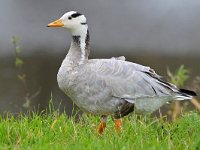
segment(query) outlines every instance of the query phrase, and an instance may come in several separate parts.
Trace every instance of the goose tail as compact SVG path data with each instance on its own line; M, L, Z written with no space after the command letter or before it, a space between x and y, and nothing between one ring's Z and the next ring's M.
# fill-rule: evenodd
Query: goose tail
M179 89L178 93L179 94L175 96L175 100L190 100L195 96L197 96L197 94L193 91L188 90L184 89Z

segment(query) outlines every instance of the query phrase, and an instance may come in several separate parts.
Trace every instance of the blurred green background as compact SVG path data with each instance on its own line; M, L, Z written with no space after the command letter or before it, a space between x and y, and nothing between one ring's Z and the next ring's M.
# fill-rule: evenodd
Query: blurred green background
M1 0L0 3L0 96L0 113L7 111L14 113L33 109L35 107L41 110L46 108L52 95L54 103L58 106L62 100L61 109L64 109L70 114L73 104L58 88L56 80L56 75L62 61L66 54L70 44L71 36L65 29L55 29L47 28L46 25L52 21L59 18L67 11L75 10L86 15L91 37L92 50L90 58L109 58L116 56L124 55L127 60L149 66L162 76L167 76L167 66L173 72L183 64L190 72L190 79L185 86L194 89L193 80L200 75L200 22L199 18L200 10L200 0L171 0L165 1L147 0L128 0L124 1L114 0L107 1L97 0L61 0L57 1L53 0ZM22 72L26 73L26 88L18 77L20 69L15 67L15 49L11 39L13 35L20 39L17 44L21 48L20 57L23 61ZM32 98L27 102L26 98L27 90Z

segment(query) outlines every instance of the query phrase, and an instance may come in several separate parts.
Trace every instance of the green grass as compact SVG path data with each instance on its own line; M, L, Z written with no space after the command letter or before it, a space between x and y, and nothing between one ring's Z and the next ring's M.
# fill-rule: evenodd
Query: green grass
M162 120L164 119L153 118L149 116L137 116L133 114L123 119L123 130L121 134L115 133L113 122L111 118L108 121L107 128L103 136L99 137L96 132L96 128L99 122L99 118L91 115L83 115L78 119L74 117L68 117L65 113L59 114L55 112L41 115L34 112L28 115L21 115L17 117L10 115L6 117L0 116L0 149L38 149L36 150L45 149L100 149L98 150L107 149L124 149L122 150L131 149L152 149L150 150L159 149L159 150L166 149L189 149L200 150L200 116L198 113L192 112L185 114L173 123Z

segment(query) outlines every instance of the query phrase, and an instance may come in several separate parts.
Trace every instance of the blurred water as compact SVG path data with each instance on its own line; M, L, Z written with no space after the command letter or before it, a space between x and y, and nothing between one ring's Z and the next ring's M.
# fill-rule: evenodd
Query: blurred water
M50 22L60 17L69 10L76 10L86 15L91 35L92 45L100 50L104 50L109 51L113 49L130 49L134 48L135 52L139 53L141 47L145 53L146 52L151 53L151 52L164 54L167 55L185 55L193 53L193 55L200 54L199 46L200 48L200 29L199 31L200 21L199 17L200 11L200 0L159 0L127 0L122 3L120 0L103 1L101 0L86 0L82 1L78 0L61 0L57 1L53 0L0 0L0 20L1 24L0 33L0 55L5 53L10 55L12 46L10 43L10 39L13 35L18 36L22 39L22 44L28 54L33 52L36 48L40 48L46 46L51 47L54 53L60 52L65 48L66 42L69 44L71 38L69 33L63 29L50 29L45 26ZM43 51L49 52L49 49L40 49Z
M65 106L65 111L70 115L73 103L59 90L56 79L56 75L62 61L65 56L66 52L60 54L54 55L40 53L36 49L37 52L29 56L24 56L23 58L25 63L23 68L25 73L27 74L28 88L31 93L35 93L41 87L41 91L38 96L31 100L29 109L33 108L34 105L37 109L39 105L40 110L45 109L48 105L52 94L53 100L56 106L59 106L60 102L62 101L61 109L63 110ZM17 113L21 111L25 111L28 110L22 106L26 102L24 98L25 94L25 90L23 85L17 77L18 71L15 67L14 62L14 54L6 57L0 57L0 113L7 111L14 113ZM166 68L169 67L171 71L175 70L182 64L191 71L191 80L196 76L200 75L200 71L199 66L200 61L199 57L187 57L189 56L181 57L168 57L160 55L149 54L141 55L136 55L129 53L125 53L127 60L131 61L152 67L159 74L166 77ZM113 56L118 56L123 54L124 52L121 51L119 52L114 51L109 53L92 53L91 58L109 58Z

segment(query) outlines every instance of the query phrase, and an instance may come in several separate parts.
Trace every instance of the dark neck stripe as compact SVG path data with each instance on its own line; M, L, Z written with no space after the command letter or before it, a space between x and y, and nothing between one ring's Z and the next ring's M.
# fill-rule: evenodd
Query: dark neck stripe
M89 34L89 30L87 30L87 33L85 41L86 45L86 48L89 48L90 37Z
M73 36L72 37L74 45L75 44L79 46L80 46L80 37L81 39L80 35L75 35ZM86 45L86 49L89 45L90 39L89 32L87 29L87 33L85 41Z
M80 36L72 36L73 42L75 44L78 46L80 46Z
M87 29L87 32L85 40L85 50L84 48L85 52L85 57L88 58L90 51L90 39L89 32ZM81 36L79 35L74 35L73 37L72 35L73 45L80 48L81 40L80 42Z

